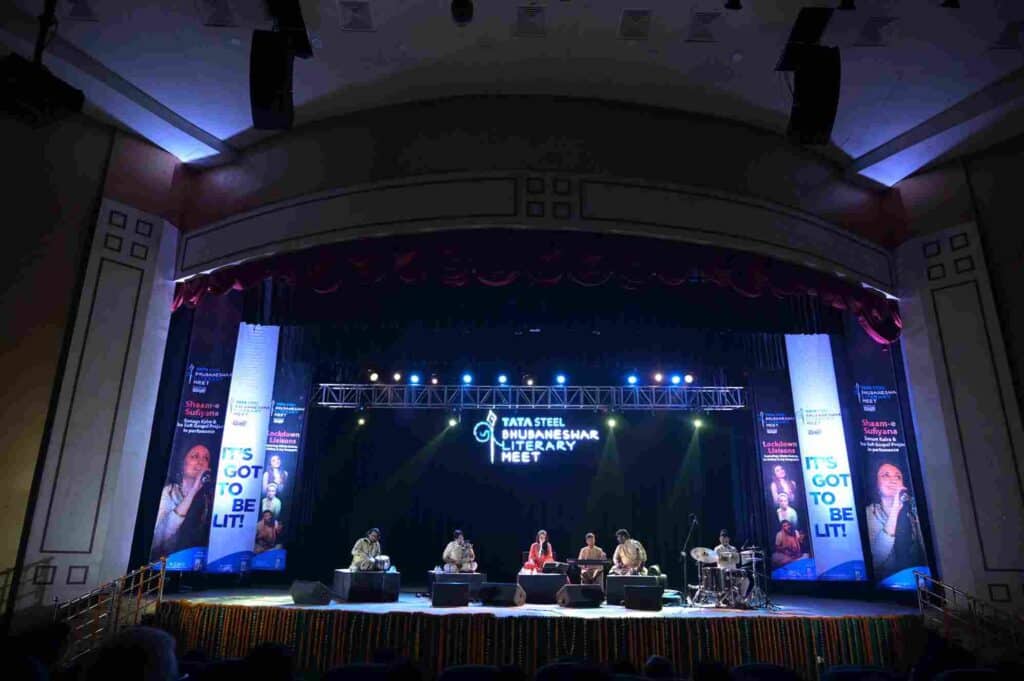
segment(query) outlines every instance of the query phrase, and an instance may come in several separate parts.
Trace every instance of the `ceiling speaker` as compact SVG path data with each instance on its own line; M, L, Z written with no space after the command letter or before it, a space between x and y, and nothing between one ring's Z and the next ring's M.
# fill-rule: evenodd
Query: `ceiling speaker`
M292 81L294 56L288 36L280 32L257 30L253 32L250 57L250 97L253 125L255 129L272 130L286 130L292 127L294 116Z
M786 135L795 143L809 145L824 145L829 143L838 107L841 75L840 53L838 47L806 46L801 62L795 72L793 101Z

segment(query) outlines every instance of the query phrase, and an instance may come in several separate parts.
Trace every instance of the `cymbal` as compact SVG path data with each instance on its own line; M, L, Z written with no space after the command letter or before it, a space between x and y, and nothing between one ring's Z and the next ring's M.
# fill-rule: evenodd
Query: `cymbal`
M749 550L740 552L741 563L745 565L752 562L759 562L763 561L764 552L760 550Z
M717 553L712 549L701 547L696 547L690 550L690 555L695 561L703 563L715 563L718 559Z

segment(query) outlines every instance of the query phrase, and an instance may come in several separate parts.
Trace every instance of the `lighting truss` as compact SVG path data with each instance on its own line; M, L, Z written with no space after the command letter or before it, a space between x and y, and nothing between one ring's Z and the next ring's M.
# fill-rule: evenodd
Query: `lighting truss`
M644 411L727 411L747 408L746 389L742 387L646 386L507 386L371 384L318 384L312 402L319 407L350 409L432 409L449 411L467 409L512 409Z

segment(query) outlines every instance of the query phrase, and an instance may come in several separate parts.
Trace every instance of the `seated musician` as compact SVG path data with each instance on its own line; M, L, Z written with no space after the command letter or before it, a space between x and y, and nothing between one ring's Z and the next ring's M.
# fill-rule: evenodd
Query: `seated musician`
M739 550L735 546L731 545L729 535L727 529L722 529L719 536L720 544L716 546L714 550L718 556L718 567L723 568L734 568L739 566L740 560Z
M523 566L523 572L542 572L544 564L555 560L552 546L548 540L548 536L546 531L542 529L536 534L536 540L530 547L528 560Z
M446 546L443 552L444 571L450 573L473 573L477 571L478 566L472 544L466 541L461 530L456 529L452 540Z
M374 559L381 554L380 537L380 530L377 528L372 528L367 532L366 536L361 538L356 541L351 551L352 561L349 569L352 571L373 571L378 568Z
M578 557L579 560L606 560L607 556L603 549L595 545L596 539L594 532L585 534L585 546L581 548ZM603 566L582 566L580 570L581 584L587 584L600 583L604 570Z
M631 538L629 532L625 529L621 529L616 532L618 545L612 557L613 565L608 573L615 575L646 575L646 569L644 565L647 560L647 554L642 544L637 540Z
M772 554L772 567L780 567L799 559L808 557L802 548L800 534L789 520L783 520L780 524L780 529L776 536L774 550Z

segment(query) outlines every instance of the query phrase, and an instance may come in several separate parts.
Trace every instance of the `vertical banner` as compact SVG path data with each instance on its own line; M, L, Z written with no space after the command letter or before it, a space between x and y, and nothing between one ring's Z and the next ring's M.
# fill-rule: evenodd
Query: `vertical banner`
M253 553L253 536L259 511L267 434L270 421L279 333L279 327L254 325L242 323L239 327L225 422L217 471L206 572L247 572Z
M782 371L758 372L750 378L755 402L757 446L761 465L765 504L769 521L769 533L766 544L770 549L772 578L779 580L815 580L816 576L812 542L808 532L808 516L804 493L805 485L791 392L787 375Z
M858 452L861 463L862 497L867 503L864 512L875 582L882 588L898 590L912 590L916 588L915 570L929 573L908 458L905 431L896 384L896 379L890 352L856 328L849 334L846 347L849 366L854 386Z
M291 515L296 507L295 488L297 466L302 455L305 416L312 378L312 370L309 364L281 361L278 366L274 383L271 422L267 435L261 489L260 513L256 527L251 568L255 570L282 571L286 568L286 550L284 546Z
M785 336L799 446L803 462L804 478L807 482L805 496L808 512L807 524L814 543L814 561L817 580L863 581L867 579L858 521L856 516L853 484L839 400L830 339L826 334Z
M201 571L205 568L214 491L212 473L218 465L217 456L220 450L241 308L233 296L208 296L196 310L190 340L185 380L180 400L167 477L162 488L150 557L153 562L166 555L168 571Z

